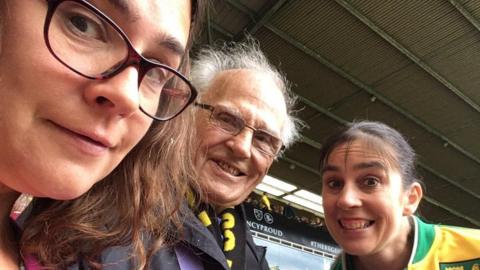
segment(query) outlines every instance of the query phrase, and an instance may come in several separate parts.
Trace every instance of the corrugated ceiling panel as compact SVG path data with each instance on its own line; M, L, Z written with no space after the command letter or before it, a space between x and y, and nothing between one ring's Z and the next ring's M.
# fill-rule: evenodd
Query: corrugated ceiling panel
M263 10L265 6L269 6L274 0L239 0L240 3L252 11L256 13ZM225 2L227 1L223 0L221 0Z
M352 5L361 13L365 15L379 27L386 32L400 43L413 52L416 56L421 57L435 51L451 41L469 32L472 28L459 12L458 13L448 1L440 0L429 0L419 1L415 0L403 1L391 0L383 1L380 6L376 0L370 0L366 1L354 0Z
M221 0L216 0L212 2L213 11L211 15L212 20L226 30L231 33L235 35L237 33L241 32L244 27L248 24L250 20L248 16L229 5L225 1Z
M272 24L327 59L347 72L369 84L378 80L387 74L406 65L409 61L384 41L373 33L369 29L332 1L293 1L287 8L283 9L275 15Z
M473 225L463 219L458 218L450 213L446 212L440 208L431 204L424 200L421 204L418 212L421 217L428 216L428 221L443 224L457 224L457 226L461 226L472 227Z
M375 87L387 97L398 105L405 109L448 137L463 137L459 140L454 141L480 158L480 144L471 142L477 138L470 136L473 134L480 134L480 114L469 107L462 101L452 93L446 90L444 86L437 82L432 80L430 76L420 70L420 68L412 64L406 68L394 74ZM464 127L466 130L460 131L458 127ZM466 136L461 136L461 131Z
M318 170L318 166L319 162L318 163L319 150L316 149L304 143L298 143L293 146L293 149L290 150L292 151L287 151L286 155L289 157L301 162L302 163L312 168L313 169Z
M381 59L389 66L395 67L395 60L392 65L388 64L397 52L383 42L368 45L374 46L370 50L362 49L358 50L361 46L348 38L356 39L356 34L361 36L365 45L369 39L379 41L379 36L372 36L355 28L348 18L333 13L338 12L337 8L326 5L323 0L315 6L308 6L308 10L315 10L315 16L306 14L308 1L301 1L305 6L298 4L292 5L274 19L274 24L288 32L304 44L318 42L317 51L324 50L320 53L328 58L333 58L338 65L349 55L345 51L359 55L367 57L359 57L360 62L351 62L355 70L349 70L353 73L358 70L357 78L361 78L365 83L369 83L360 71L378 74L383 73L376 68L381 67L376 60ZM448 135L454 135L462 140L456 142L467 148L470 142L458 134L458 126L468 126L480 120L480 116L432 77L419 68L413 67L414 71L409 72L407 77L402 75L406 69L396 66L395 69L383 69L384 74L387 75L386 70L393 72L399 69L375 88L383 93L397 104L440 131L444 132ZM317 20L318 27L314 30L308 29L308 25L303 29L296 29L303 25L303 21L297 21L296 28L287 22L293 18L298 18L300 13L304 13L303 19L311 23ZM346 26L352 33L346 34L347 28L343 31L331 25ZM473 148L476 155L480 157L480 145ZM383 54L370 56L367 52L381 52L384 46ZM310 36L319 36L318 40L307 41ZM334 46L337 54L327 55ZM430 110L423 109L428 101ZM480 125L469 131L477 132ZM340 30L334 35L332 29ZM327 36L327 42L322 40L323 36ZM399 76L403 76L401 80L395 79ZM334 37L343 39L341 40L333 40ZM347 63L343 61L344 69ZM455 115L450 114L455 109ZM305 79L301 73L299 77ZM325 13L331 16L323 16Z
M478 91L480 84L480 32L475 31L466 35L459 39L453 41L447 46L430 57L425 59L428 64L435 68L435 70L441 74L464 93L478 104L480 104L480 91Z
M293 183L299 187L314 190L319 193L321 192L321 180L318 175L303 169L298 166L290 166L293 165L280 158L279 160L273 163L269 171L269 175L270 174L291 183Z
M468 1L464 1L463 5L466 10L467 10L471 13L473 17L477 18L477 20L480 19L480 2L477 0L472 0Z
M343 104L332 112L347 120L360 119L367 119L380 121L388 124L397 129L408 138L412 145L420 155L420 160L427 164L441 173L460 183L464 180L469 179L477 179L480 174L480 167L474 162L450 147L443 147L443 141L438 138L433 136L418 128L414 123L394 112L390 108L379 102L372 102L369 95L363 95ZM480 194L480 185L472 185L467 187Z
M306 58L304 53L295 48L281 39L273 33L265 29L261 29L256 36L259 40L263 51L268 55L274 64L279 64L281 70L287 74L287 78L296 84L291 88L300 95L312 100L322 106L327 107L346 96L357 90L355 87L333 72L311 58ZM283 57L278 57L280 55Z

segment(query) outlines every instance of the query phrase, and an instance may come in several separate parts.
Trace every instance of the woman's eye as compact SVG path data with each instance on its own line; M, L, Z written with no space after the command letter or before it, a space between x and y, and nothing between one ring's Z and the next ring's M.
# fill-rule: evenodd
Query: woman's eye
M343 186L343 182L337 179L330 179L332 180L327 180L327 186L331 189L335 190L339 189Z
M367 177L363 179L363 185L369 187L375 187L379 185L380 184L380 180L378 178L374 177Z
M94 21L86 16L79 14L72 14L67 18L67 22L71 31L77 35L81 36L85 38L92 39L99 41L105 41L105 35L101 24Z

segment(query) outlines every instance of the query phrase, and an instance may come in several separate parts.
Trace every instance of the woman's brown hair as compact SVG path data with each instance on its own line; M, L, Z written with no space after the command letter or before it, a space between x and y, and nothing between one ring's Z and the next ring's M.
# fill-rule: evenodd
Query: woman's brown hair
M191 159L194 149L193 111L188 109L174 119L164 123L154 122L145 136L123 160L112 173L92 187L87 193L76 199L65 201L59 201L42 198L33 199L32 211L25 223L20 243L21 254L35 256L46 269L63 269L81 259L94 269L101 269L100 257L102 251L109 247L118 246L128 246L131 250L131 255L139 270L148 267L149 257L161 247L174 244L178 239L182 229L182 215L181 206L188 190L200 190L194 176L194 169ZM192 0L192 23L188 49L190 48L194 34L198 33L206 4L206 0ZM188 73L189 66L188 51L181 70Z

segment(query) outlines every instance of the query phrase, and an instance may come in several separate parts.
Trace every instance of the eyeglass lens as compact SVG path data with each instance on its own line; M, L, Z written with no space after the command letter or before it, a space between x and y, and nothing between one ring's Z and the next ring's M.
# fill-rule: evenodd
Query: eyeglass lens
M242 118L222 109L215 108L212 112L211 119L214 125L226 132L233 135L238 135L246 126L245 122ZM278 152L280 150L281 144L280 140L267 132L258 128L253 131L252 141L252 145L259 151L270 156L275 156Z
M82 4L74 1L63 1L55 10L49 23L47 41L53 54L65 65L84 76L94 79L102 78L122 68L128 59L130 46L127 40L112 23L105 19L94 11ZM192 89L185 79L176 74L173 70L148 62L151 67L139 80L139 103L142 111L160 120L167 120L179 113L189 103L192 93Z

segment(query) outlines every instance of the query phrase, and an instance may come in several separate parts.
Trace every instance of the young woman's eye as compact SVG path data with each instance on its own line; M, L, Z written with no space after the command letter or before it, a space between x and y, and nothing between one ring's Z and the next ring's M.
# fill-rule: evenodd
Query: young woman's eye
M379 179L375 177L369 176L370 177L365 177L363 180L363 185L369 187L376 187L380 184L380 180Z
M337 190L342 188L343 186L343 182L337 179L327 179L326 182L327 180L327 185L329 189L333 190Z

